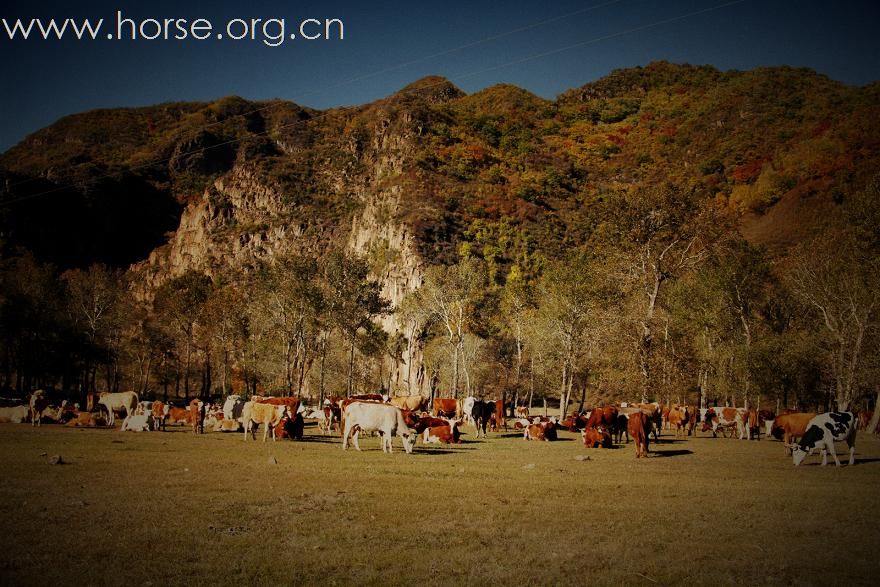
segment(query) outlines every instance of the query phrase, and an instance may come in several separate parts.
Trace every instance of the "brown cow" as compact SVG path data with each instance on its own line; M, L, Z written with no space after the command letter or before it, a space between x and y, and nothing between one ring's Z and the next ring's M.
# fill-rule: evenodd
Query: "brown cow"
M689 410L688 406L682 406L674 405L668 409L666 420L670 428L674 429L676 438L688 435L688 424L693 415Z
M557 440L556 425L551 421L532 424L525 428L524 439L529 440L536 440L553 441Z
M408 410L417 412L423 410L427 404L427 398L420 395L410 395L406 396L400 396L391 398L389 403L403 410Z
M457 426L458 422L454 420L449 420L445 425L433 426L425 428L423 435L423 441L425 444L434 443L444 444L459 443L461 442L459 430Z
M454 417L458 419L462 416L462 408L461 403L457 399L445 398L434 398L432 406L432 415L440 417Z
M590 448L600 447L603 448L612 448L611 435L606 428L599 427L588 427L583 430L582 435L585 447Z
M628 434L633 439L635 446L637 458L648 456L649 448L649 436L652 425L651 419L647 415L640 411L629 415L628 426Z
M787 455L791 453L791 445L799 439L805 434L808 424L817 414L815 413L790 413L776 417L771 428L771 435L783 441Z

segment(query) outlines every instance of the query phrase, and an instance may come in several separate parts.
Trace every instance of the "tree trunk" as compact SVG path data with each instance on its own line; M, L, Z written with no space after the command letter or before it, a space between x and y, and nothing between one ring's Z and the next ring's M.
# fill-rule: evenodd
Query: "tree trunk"
M868 433L875 434L878 432L878 422L880 422L880 388L878 388L876 392L873 414L868 424L867 431Z
M351 397L353 390L353 375L354 353L355 347L353 339L350 345L350 353L348 371L348 396Z

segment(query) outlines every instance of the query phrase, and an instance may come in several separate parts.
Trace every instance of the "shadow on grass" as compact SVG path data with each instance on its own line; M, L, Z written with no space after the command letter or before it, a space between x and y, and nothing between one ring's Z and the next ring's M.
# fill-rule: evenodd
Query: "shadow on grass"
M454 448L451 447L446 449L440 448L427 448L420 446L414 449L413 455L452 455L464 451L472 451L476 448L468 448L457 446Z
M693 454L693 451L686 449L675 449L677 450L657 451L651 451L652 456L657 457L669 457L689 455Z

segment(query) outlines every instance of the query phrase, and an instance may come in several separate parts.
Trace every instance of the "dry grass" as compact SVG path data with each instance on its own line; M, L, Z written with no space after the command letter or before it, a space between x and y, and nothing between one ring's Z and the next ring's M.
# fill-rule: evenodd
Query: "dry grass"
M565 433L558 443L525 442L520 437L499 435L449 448L418 446L415 453L383 454L376 439L364 439L362 453L340 451L340 440L312 436L308 442L244 442L240 434L195 436L183 430L141 434L0 424L0 520L0 581L5 584L123 584L137 585L298 584L447 585L644 584L876 584L880 530L874 515L880 500L880 440L861 435L855 467L817 467L817 456L796 470L778 442L700 438L659 444L652 459L635 460L633 448L587 451L575 436ZM47 460L59 453L68 464L52 466ZM587 453L589 462L574 458Z

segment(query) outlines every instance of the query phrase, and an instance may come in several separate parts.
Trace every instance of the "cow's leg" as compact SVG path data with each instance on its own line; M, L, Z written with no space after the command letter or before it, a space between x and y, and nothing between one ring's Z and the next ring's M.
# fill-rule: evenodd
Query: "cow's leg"
M832 439L831 442L827 443L828 447L827 447L829 452L830 452L835 461L837 467L838 467L840 466L840 462L836 454L836 451L834 447L834 442ZM823 465L825 464L824 461L825 460L823 457Z

